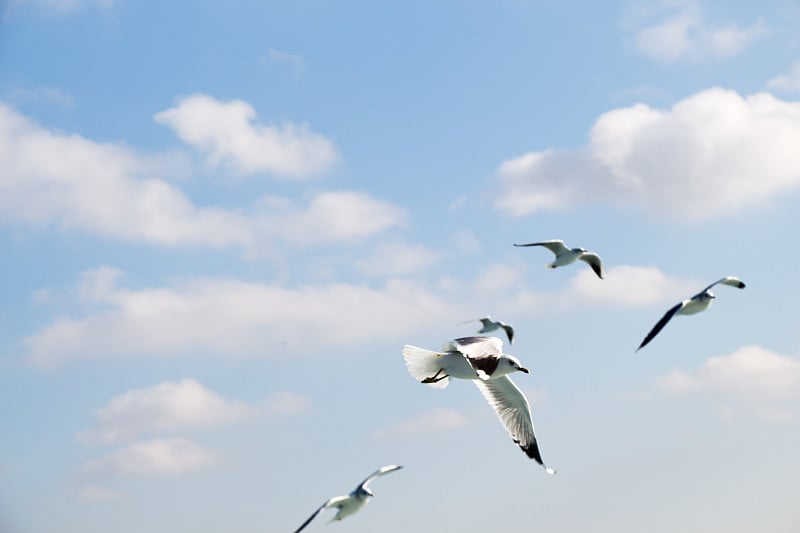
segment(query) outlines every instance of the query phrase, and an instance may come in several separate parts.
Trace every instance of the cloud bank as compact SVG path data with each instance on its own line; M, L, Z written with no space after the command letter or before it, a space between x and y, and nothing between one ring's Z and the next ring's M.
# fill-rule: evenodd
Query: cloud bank
M186 173L186 160L174 154L143 155L122 144L99 143L80 136L46 129L0 102L0 211L0 223L51 226L108 238L165 246L239 247L248 250L265 249L276 242L292 247L329 242L355 241L372 236L388 228L405 224L407 217L405 210L361 192L347 191L322 191L302 202L282 197L265 196L250 206L232 209L195 205L186 194L162 177Z

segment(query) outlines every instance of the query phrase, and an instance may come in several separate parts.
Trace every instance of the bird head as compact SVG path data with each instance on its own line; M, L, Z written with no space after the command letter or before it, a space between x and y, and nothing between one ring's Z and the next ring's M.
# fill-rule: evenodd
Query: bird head
M362 486L357 488L357 495L363 497L374 497L374 493L367 487Z
M501 360L501 364L503 364L508 368L506 373L510 373L516 371L525 372L523 373L529 374L530 372L527 368L523 367L521 363L517 358L513 356L507 355Z

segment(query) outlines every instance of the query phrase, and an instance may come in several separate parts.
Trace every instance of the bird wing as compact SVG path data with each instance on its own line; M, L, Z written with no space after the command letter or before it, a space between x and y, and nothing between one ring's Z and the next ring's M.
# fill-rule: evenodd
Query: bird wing
M496 369L499 363L499 359L502 352L502 340L497 337L475 336L456 339L450 342L448 349L457 351L463 355L482 380L489 379Z
M698 295L710 289L718 284L722 284L732 286L741 289L745 288L745 283L738 278L731 276L726 276L711 284L704 289L698 293Z
M581 255L579 259L589 264L598 277L602 279L604 278L604 271L603 264L601 258L596 254L591 252L587 252Z
M513 344L514 330L512 326L507 324L501 323L501 326L504 330L505 331L509 341L509 344Z
M527 456L535 460L544 467L549 474L555 474L555 470L549 468L543 463L535 436L530 407L526 398L519 388L506 375L486 381L475 380L474 382L490 405L492 406L514 442L525 452Z
M482 329L486 330L488 328L496 327L498 323L489 317L487 317L489 316L478 319L481 323L483 327Z
M567 248L562 240L549 240L540 242L521 244L514 244L514 246L520 247L543 246L547 248L557 256L570 251L569 248Z
M328 500L323 504L302 524L296 529L294 533L298 533L304 529L319 513L326 509L330 507L339 507L349 500L349 496L338 496Z
M403 468L402 466L398 465L387 465L380 468L368 476L365 480L360 483L359 488L367 488L368 484L374 479L378 477L393 471Z
M649 343L663 328L670 320L685 304L685 302L680 302L668 310L660 320L654 326L644 339L636 351L638 351Z
M470 358L478 358L490 356L496 357L502 354L502 349L503 343L500 338L491 336L469 336L455 339L447 344L446 351L457 351Z

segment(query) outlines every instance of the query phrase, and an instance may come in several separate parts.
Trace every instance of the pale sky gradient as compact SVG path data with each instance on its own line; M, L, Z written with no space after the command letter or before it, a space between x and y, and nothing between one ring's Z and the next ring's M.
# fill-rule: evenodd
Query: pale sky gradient
M713 0L342 2L133 2L126 0L13 0L0 7L0 418L0 530L4 533L291 532L328 497L345 493L382 464L406 467L371 484L376 496L362 512L328 526L329 511L308 526L307 532L528 531L615 533L799 531L800 335L797 235L800 219L800 5L792 0L755 3ZM460 381L438 391L414 382L401 357L403 344L434 348L478 329L462 322L487 315L515 326L515 344L505 348L533 372L513 378L530 400L542 457L559 472L551 478L515 446L475 386ZM668 308L726 274L741 277L748 288L715 287L716 301L704 314L676 317L645 349L633 351ZM549 271L550 252L511 244L556 238L599 253L608 271L602 281L583 262Z

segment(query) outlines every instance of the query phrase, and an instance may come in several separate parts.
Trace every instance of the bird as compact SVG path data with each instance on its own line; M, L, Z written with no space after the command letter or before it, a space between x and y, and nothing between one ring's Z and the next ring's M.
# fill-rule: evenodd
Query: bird
M473 381L484 397L493 408L512 439L528 457L537 461L551 475L556 474L555 470L546 466L543 462L534 431L530 406L526 397L507 375L516 372L530 373L515 356L502 353L503 342L499 337L471 336L456 339L449 342L438 352L410 345L404 345L402 352L410 374L422 383L437 388L446 388L450 378L464 379Z
M294 533L298 533L304 529L319 513L328 508L335 507L338 511L331 521L339 521L346 517L355 513L365 506L369 497L373 497L374 493L370 490L369 485L372 480L378 477L403 468L401 465L387 465L380 468L371 474L352 491L347 495L338 496L331 498L321 505Z
M584 248L568 248L562 240L549 240L540 242L521 244L514 244L514 246L520 247L543 246L547 248L556 255L555 261L547 265L551 269L570 264L579 259L589 264L599 278L604 279L605 272L601 258L595 253L589 252Z
M690 298L682 301L669 309L650 331L636 350L637 352L649 343L664 327L675 315L689 315L698 313L708 308L716 296L709 290L717 284L722 284L735 287L741 289L745 289L745 283L736 277L730 276L726 276L714 282Z
M505 332L508 338L509 344L513 344L514 330L512 326L501 321L495 321L489 316L484 316L486 317L466 321L459 324L460 325L466 324L471 322L480 321L482 324L482 328L476 333L488 333L496 330L502 328Z

